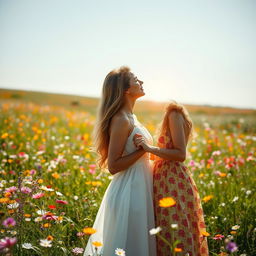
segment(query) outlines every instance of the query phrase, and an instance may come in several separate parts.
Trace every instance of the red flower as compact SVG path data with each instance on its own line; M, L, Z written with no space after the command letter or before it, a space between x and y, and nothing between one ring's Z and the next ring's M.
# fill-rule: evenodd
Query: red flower
M56 209L56 206L54 205L49 205L48 208L52 209Z
M63 200L56 200L56 203L63 204L68 204L68 202Z

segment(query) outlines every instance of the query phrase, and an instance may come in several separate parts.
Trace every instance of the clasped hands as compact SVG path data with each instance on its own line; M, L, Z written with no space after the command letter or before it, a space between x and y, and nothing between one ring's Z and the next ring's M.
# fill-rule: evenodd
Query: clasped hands
M146 140L145 140L144 136L143 136L140 134L136 133L133 138L133 141L136 147L136 148L140 149L138 148L142 148L145 150L143 151L150 152L151 146L147 144Z

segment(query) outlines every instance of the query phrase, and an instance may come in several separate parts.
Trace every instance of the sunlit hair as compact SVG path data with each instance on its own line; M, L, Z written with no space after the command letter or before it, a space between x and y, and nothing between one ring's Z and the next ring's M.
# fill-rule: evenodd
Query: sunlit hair
M193 138L193 124L191 119L186 109L183 105L176 102L177 101L173 101L167 105L165 112L164 117L158 132L158 136L160 136L166 134L166 133L169 128L168 116L171 111L177 111L181 113L184 119L185 123L185 125L188 129L188 134L186 134L186 140L187 142L191 139Z
M110 71L105 78L103 85L102 94L101 100L99 106L96 123L93 133L95 149L99 156L98 163L100 167L106 167L107 158L108 154L109 138L109 130L112 117L123 107L124 101L125 92L130 86L130 68L123 66L116 70Z

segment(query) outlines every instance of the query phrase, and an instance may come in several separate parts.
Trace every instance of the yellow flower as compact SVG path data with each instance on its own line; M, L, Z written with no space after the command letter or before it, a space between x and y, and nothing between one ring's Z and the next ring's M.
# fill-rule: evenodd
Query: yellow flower
M40 184L44 183L43 182L43 179L39 179L36 181Z
M9 202L9 198L5 197L4 198L0 198L0 203L8 203Z
M202 231L201 234L206 237L210 236L210 234L208 232L204 231Z
M176 203L176 201L171 197L167 197L165 198L161 198L163 199L159 200L159 206L162 207L171 207L175 205Z
M199 175L199 179L200 178L204 177L205 174L204 173L200 173Z
M205 202L207 202L213 198L213 195L208 195L210 196L205 196L202 200Z
M85 234L89 235L93 234L97 232L95 229L88 227L89 228L84 228L83 231Z
M8 137L8 133L3 133L1 137L3 139L7 138Z
M101 247L103 244L100 242L96 241L91 243L96 247Z

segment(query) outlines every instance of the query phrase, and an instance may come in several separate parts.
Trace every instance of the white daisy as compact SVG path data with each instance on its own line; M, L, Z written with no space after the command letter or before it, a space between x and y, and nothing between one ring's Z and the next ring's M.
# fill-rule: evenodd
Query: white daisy
M116 256L117 255L124 256L126 255L124 250L119 248L118 247L115 251Z
M154 235L160 232L162 229L161 227L156 227L158 228L154 228L149 231L150 235Z
M23 243L22 246L22 248L27 249L33 249L33 247L31 243Z
M44 247L52 247L52 241L45 239L40 239L40 245Z

